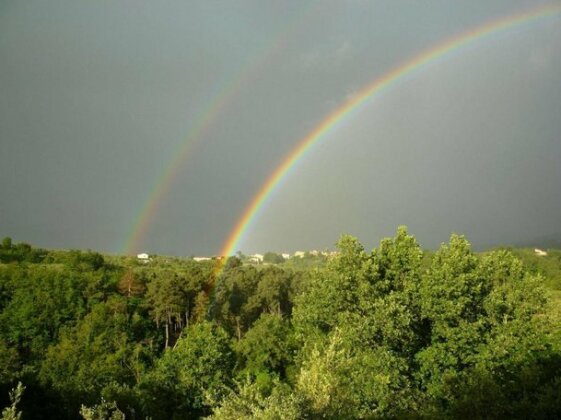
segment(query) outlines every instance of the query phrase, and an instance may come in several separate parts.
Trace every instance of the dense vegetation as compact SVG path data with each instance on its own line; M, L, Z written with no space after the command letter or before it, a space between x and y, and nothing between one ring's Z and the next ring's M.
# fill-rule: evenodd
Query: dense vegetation
M561 252L551 251L547 257L536 257L530 250L502 249L475 255L464 237L454 235L434 253L425 253L403 227L392 238L383 240L377 249L367 253L354 237L342 236L335 257L285 261L268 254L267 264L253 265L232 256L218 272L216 262L157 257L145 264L133 258L103 256L94 252L40 250L5 239L0 248L0 404L5 418L16 418L20 411L24 418L106 418L157 419L211 417L215 419L391 418L561 418L561 336L557 294L561 287Z

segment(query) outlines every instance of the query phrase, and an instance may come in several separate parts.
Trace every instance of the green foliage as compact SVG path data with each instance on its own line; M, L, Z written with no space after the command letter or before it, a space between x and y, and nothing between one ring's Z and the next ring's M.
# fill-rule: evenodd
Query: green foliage
M104 265L104 259L102 255L98 253L89 251L85 252L75 251L70 253L70 265L77 269L86 271L89 270L97 270L101 269Z
M346 237L339 243L340 253L329 265L325 272L319 272L306 291L297 300L293 320L303 349L300 355L301 370L298 381L298 390L305 398L314 416L334 418L372 416L393 417L416 411L432 417L465 415L471 410L484 416L489 391L495 396L495 417L519 415L514 407L527 414L536 415L528 407L535 406L539 393L538 383L545 384L550 390L560 374L557 353L552 353L552 326L543 315L546 308L546 295L540 286L541 279L525 272L520 262L507 252L492 253L479 258L472 253L468 242L462 237L455 235L435 253L428 270L423 273L423 254L413 238L401 227L393 239L386 239L367 257L355 239ZM536 371L537 380L520 375L520 371ZM536 363L551 366L548 375ZM512 397L527 404L507 403ZM472 405L464 397L470 392ZM482 396L478 401L473 392Z
M264 313L255 323L245 336L234 345L239 358L238 365L238 375L242 378L248 376L254 379L258 387L263 391L270 391L273 383L277 379L286 380L290 374L293 355L295 347L291 339L291 328L288 322L278 315Z
M42 261L45 259L47 252L42 249L33 249L30 245L25 243L13 244L10 237L5 237L0 246L0 263L22 262L37 263Z
M547 249L547 256L538 256L533 249L526 249L508 248L507 250L519 259L521 260L526 270L533 274L539 274L543 276L544 284L548 287L555 290L561 290L561 250L557 249Z
M486 417L489 413L489 395L493 396L493 417L533 417L520 401L533 406L540 391L539 386L521 372L534 370L545 386L555 378L544 379L542 364L550 364L559 357L550 351L552 343L547 332L550 327L542 315L546 307L546 292L540 287L541 279L524 271L521 263L508 252L498 251L486 255L479 259L472 254L465 239L453 235L449 246L443 246L436 254L431 268L423 278L422 291L422 303L423 315L431 325L431 344L418 353L419 378L437 413L446 410L452 415L463 415L470 411L474 417ZM560 373L558 364L551 372Z
M11 383L17 376L20 366L20 362L18 353L16 349L12 347L10 347L6 341L0 338L0 385L7 384Z
M3 248L1 249L7 250L11 249L12 245L12 238L10 237L6 237L4 238L3 238L1 247Z
M30 361L41 357L49 344L58 338L59 329L65 324L74 322L84 315L86 308L86 303L84 297L86 286L84 279L73 275L71 271L47 267L38 267L37 269L23 268L18 276L18 284L12 284L13 290L11 298L0 315L0 334L6 341L14 344L21 354L25 355L25 359Z
M243 420L247 419L258 420L294 420L302 418L302 414L303 410L302 403L289 389L278 382L274 383L273 390L270 394L264 395L258 385L249 382L238 385L237 391L231 391L222 401L209 418L215 420Z
M327 256L320 253L316 255L306 252L302 258L298 257L293 257L288 259L284 261L283 266L285 268L294 270L299 271L307 271L325 267L329 260Z
M235 332L239 339L241 335L258 316L256 308L249 304L250 297L255 294L259 280L258 273L256 269L250 266L246 267L241 266L224 272L222 277L218 279L218 283L215 292L215 299L213 307L213 316L231 333Z
M276 264L280 264L284 262L285 261L282 255L272 252L266 252L263 257L263 262L265 263Z
M146 298L149 305L151 315L157 326L163 325L166 333L165 348L176 341L184 327L188 326L190 321L197 317L197 308L199 296L205 287L205 276L198 266L191 264L182 276L168 269L152 273L151 279L148 284Z
M46 251L4 241L0 252L0 328L0 405L10 405L13 417L20 414L8 399L8 391L20 380L27 384L26 395L17 408L30 418L109 418L198 418L213 414L213 418L293 419L300 418L555 418L561 417L561 299L555 276L561 274L561 253L550 249L547 256L536 256L533 250L498 250L481 254L473 253L465 237L454 235L435 252L423 252L412 235L402 226L393 238L385 238L375 250L367 253L355 237L341 236L335 256L316 255L255 266L235 257L229 259L220 277L216 278L215 261L200 262L158 255L145 265L130 257L105 256L89 251Z
M86 402L95 401L105 386L114 382L124 384L133 384L139 381L145 369L145 360L150 358L140 344L135 344L131 338L134 319L128 317L126 302L123 298L113 298L109 302L96 305L90 313L73 328L64 329L57 344L49 347L39 375L44 384L60 392L71 405L77 401Z
M224 271L227 272L227 271L235 269L242 266L242 261L240 257L229 257L226 262L224 267Z
M232 370L235 362L229 338L223 329L209 322L203 322L189 328L188 332L178 340L174 348L166 351L156 365L154 370L142 380L140 385L147 411L155 418L183 418L187 416L197 416L207 413L210 408L207 401L219 400L232 380Z
M109 403L103 399L102 399L100 403L91 407L87 407L83 405L80 410L80 415L86 420L125 420L125 414L118 409L115 402Z
M366 273L365 264L367 257L362 246L356 239L349 236L343 236L337 244L339 251L338 256L329 263L326 271L317 271L313 273L306 291L297 297L295 310L293 315L296 329L302 337L318 334L325 334L332 330L347 313L356 309L360 287Z
M211 315L232 334L236 335L239 340L262 313L274 313L280 316L291 314L293 304L292 273L271 265L259 270L252 266L242 266L228 270L225 270L217 283Z
M25 389L21 382L18 382L16 388L12 390L9 394L11 405L7 407L2 410L2 415L1 420L21 420L22 412L17 412L17 407L20 401L22 396Z
M117 286L120 293L125 296L129 298L145 295L144 294L146 291L145 279L139 277L131 268L122 275Z
M254 306L258 307L260 312L274 313L280 316L285 315L290 315L292 310L292 303L291 299L292 293L292 274L277 267L268 266L263 269L259 272L259 282L254 296L250 299L250 303Z

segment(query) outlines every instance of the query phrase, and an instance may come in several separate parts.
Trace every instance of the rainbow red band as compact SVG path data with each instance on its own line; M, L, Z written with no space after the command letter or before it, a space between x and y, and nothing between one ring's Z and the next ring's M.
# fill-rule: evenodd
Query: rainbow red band
M561 13L561 5L549 5L531 11L510 16L489 22L452 38L432 48L421 53L380 77L364 88L356 95L325 118L318 126L299 142L297 146L289 153L261 187L248 206L221 248L220 255L225 256L233 255L240 242L274 192L286 178L290 172L314 146L324 139L326 134L331 130L343 119L366 102L410 74L420 70L426 65L444 57L449 54L475 42L505 30L538 20L543 18L556 16Z

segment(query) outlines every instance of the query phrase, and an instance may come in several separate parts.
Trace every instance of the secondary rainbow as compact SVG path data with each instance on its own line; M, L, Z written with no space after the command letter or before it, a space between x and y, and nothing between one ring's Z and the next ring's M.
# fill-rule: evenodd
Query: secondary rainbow
M221 113L234 99L247 83L257 74L265 68L267 63L284 48L288 41L314 13L319 4L311 3L304 11L297 14L294 19L275 36L272 41L266 43L259 53L251 60L227 83L212 97L208 104L196 118L194 124L161 175L155 181L140 212L133 222L130 235L126 239L123 248L125 254L135 254L139 249L140 245L157 213L160 204L170 192L175 180L191 154L194 148L208 132L211 128L213 123Z
M221 249L220 255L225 256L233 255L240 242L251 226L266 203L290 172L312 148L322 140L328 132L334 129L336 125L368 100L385 90L412 73L419 71L427 65L477 41L511 28L536 21L544 18L557 16L561 11L561 5L549 5L489 22L449 39L434 47L424 51L386 73L365 87L356 95L330 114L312 131L298 143L296 147L291 151L269 177L251 201L231 232Z
M127 239L124 248L125 254L134 254L139 248L140 242L145 236L152 221L157 213L159 205L168 194L178 174L191 153L193 148L197 143L208 131L216 117L233 96L239 90L243 80L239 79L228 87L220 92L208 106L198 117L194 126L181 144L180 149L174 156L171 163L167 165L165 170L155 182L153 187L138 215L134 222L130 235Z

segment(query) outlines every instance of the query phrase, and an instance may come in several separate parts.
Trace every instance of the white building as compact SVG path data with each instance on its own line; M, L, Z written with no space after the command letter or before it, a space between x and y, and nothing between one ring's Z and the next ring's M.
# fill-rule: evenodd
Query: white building
M197 262L203 261L207 261L212 259L209 257L194 257L193 260Z
M546 256L548 255L547 252L537 248L534 249L536 255L539 256Z
M305 252L303 251L297 251L294 253L294 257L296 257L303 258L305 254Z
M290 254L288 253L283 253L281 254L284 259L286 260L290 259Z
M255 255L250 255L247 257L247 261L252 262L250 263L260 264L263 262L264 256L261 254L253 254Z
M142 254L138 254L137 257L138 260L143 262L145 263L149 262L150 259L148 254L146 253L140 253Z

